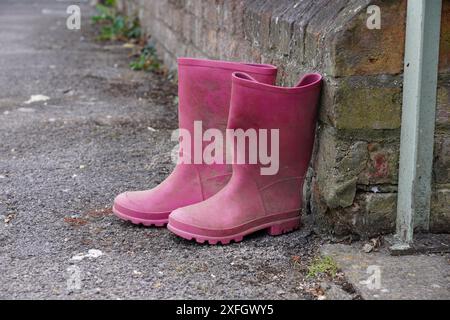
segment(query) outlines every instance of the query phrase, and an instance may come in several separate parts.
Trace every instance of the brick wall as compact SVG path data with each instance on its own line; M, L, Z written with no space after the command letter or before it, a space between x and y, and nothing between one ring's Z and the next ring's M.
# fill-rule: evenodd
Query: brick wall
M320 71L326 78L320 107L320 120L312 166L305 189L305 209L312 212L320 230L340 235L351 233L366 236L393 231L395 226L402 88L406 0L371 1L367 0L279 0L122 0L119 5L130 14L138 14L144 29L158 49L167 66L176 70L176 56L186 56L271 63L280 67L279 84L292 85L303 72ZM444 0L442 30L434 173L431 227L434 232L450 231L450 80L450 0ZM369 30L366 26L367 6L376 3L381 9L382 22L381 30Z

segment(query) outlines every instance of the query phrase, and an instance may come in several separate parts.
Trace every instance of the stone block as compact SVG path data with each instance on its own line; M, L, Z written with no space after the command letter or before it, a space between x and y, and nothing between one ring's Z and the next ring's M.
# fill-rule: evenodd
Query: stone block
M433 179L435 183L440 184L450 184L450 131L445 133L439 133L435 135L434 159L433 172ZM449 203L448 209L450 212L450 201Z
M441 20L441 31L440 46L439 65L439 69L441 73L450 73L450 1L443 0L443 6Z
M436 124L438 129L450 129L450 74L446 75L441 75L438 82L437 101L436 120Z
M434 192L433 193L431 204L430 227L430 231L436 233L450 233L450 189L441 189Z
M398 129L401 124L401 114L402 96L401 81L398 77L379 76L377 77L356 77L328 80L323 92L324 98L322 105L321 116L321 121L328 122L338 129Z
M403 65L405 34L406 14L406 0L391 0L383 1L379 0L377 1L371 1L369 5L376 5L380 7L381 17L381 29L369 29L366 24L369 17L367 10L370 1L361 1L353 5L357 7L352 10L351 6L345 9L342 15L348 15L351 19L345 24L340 23L335 26L340 29L332 37L332 53L329 70L333 76L371 75L390 74L395 75L403 72Z
M316 190L317 186L313 179L313 187L311 208L318 232L323 233L330 233L339 236L343 236L352 234L365 239L382 234L387 234L395 231L396 211L397 193L373 193L367 192L357 193L355 197L354 202L351 206L339 209L332 209L322 205L321 197L321 193Z

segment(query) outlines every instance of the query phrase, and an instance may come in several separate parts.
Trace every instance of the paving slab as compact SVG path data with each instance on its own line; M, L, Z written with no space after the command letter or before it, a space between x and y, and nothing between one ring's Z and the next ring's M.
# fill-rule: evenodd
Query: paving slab
M345 275L347 279L361 296L364 300L450 300L450 255L444 254L391 256L387 248L383 247L377 252L364 253L362 243L356 243L351 245L339 244L326 244L321 247L321 255L331 256Z

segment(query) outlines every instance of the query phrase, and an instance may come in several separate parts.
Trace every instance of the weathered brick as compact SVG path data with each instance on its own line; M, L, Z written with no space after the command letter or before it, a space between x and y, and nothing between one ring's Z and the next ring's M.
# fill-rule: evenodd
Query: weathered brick
M202 20L197 17L194 17L193 21L193 25L192 44L197 48L202 48L203 43L204 27L202 21Z
M162 20L178 33L182 25L186 26L183 15L189 13L206 23L211 29L222 28L231 32L239 37L245 34L255 47L259 47L262 51L274 50L285 56L284 64L293 59L300 65L308 66L315 69L321 69L332 76L376 75L383 74L398 74L402 72L403 64L403 52L406 0L379 0L375 1L361 0L353 1L341 0L331 1L327 0L283 1L257 0L252 1L234 0L170 0L155 1L122 0L131 3L138 3L146 10L152 11L151 16ZM444 1L443 7L440 64L441 71L449 71L450 59L450 2ZM370 30L365 26L368 16L366 9L369 4L380 5L382 17L381 30ZM198 47L199 43L193 44Z
M290 47L291 41L293 34L294 21L288 13L289 8L284 11L278 12L279 10L275 11L271 21L270 28L270 46L276 50L280 54L288 56L290 52Z
M227 31L230 35L234 35L238 34L243 37L243 22L244 0L221 0L217 7L218 13L218 25L219 29Z
M439 66L439 70L442 72L450 72L450 1L443 1L443 6L441 20L441 32L440 45Z
M186 51L186 56L191 57L204 58L202 59L209 58L206 53L203 52L197 48L193 46L187 46Z
M317 187L321 192L323 200L327 207L332 209L348 207L352 205L359 185L371 185L396 184L398 175L399 139L398 134L392 134L388 137L384 136L375 137L379 134L375 131L372 138L368 134L365 140L358 140L358 137L350 138L348 133L340 131L328 126L321 126L318 135L318 146L317 155L313 164L315 170Z
M198 2L198 0L187 0L185 1L185 5L184 7L187 12L193 14L195 14L195 2Z
M260 9L249 6L244 6L244 13L245 19L242 20L242 29L243 35L245 40L249 41L253 46L259 46L258 32L260 21L259 15Z
M400 127L401 121L401 112L402 96L401 81L395 78L387 78L384 76L373 78L357 77L337 79L328 83L324 94L329 96L323 100L321 116L323 121L329 122L338 129L395 129Z
M194 0L190 1L194 3L188 5L192 5L192 14L196 16L198 18L203 19L203 15L204 5L203 1Z
M450 233L450 212L449 208L450 200L450 189L442 189L440 190L436 190L433 194L431 203L430 226L430 231L437 233Z
M213 29L206 29L204 34L205 38L203 39L204 43L202 47L206 49L204 50L209 54L213 56L217 56L218 54L218 31Z
M434 181L439 184L450 184L450 132L436 134L434 152L434 160L433 171Z
M243 31L242 27L246 18L244 14L245 10L245 2L242 0L229 0L231 1L235 1L235 4L233 9L232 22L233 26L232 27L233 33L243 38Z
M177 37L181 36L183 33L183 19L184 13L181 8L176 8L171 11L170 17L170 23L169 25L175 34L176 32Z
M363 238L367 238L381 234L391 233L395 231L396 217L397 193L358 193L352 206L340 210L327 208L325 205L320 206L321 202L321 193L316 190L317 186L313 181L312 196L313 201L311 205L316 225L320 232L332 233L337 236L341 236L351 234L355 234ZM437 233L446 233L450 232L450 212L448 208L450 201L450 189L443 189L433 192L431 203L430 226L430 231Z
M450 129L450 75L444 75L440 77L438 84L437 99L436 122L438 129Z
M359 8L356 14L343 29L341 25L337 25L342 29L333 36L332 46L331 69L332 76L394 74L402 73L403 69L404 44L405 38L406 8L406 0L393 0L383 1L379 0L377 1L370 1L370 4L374 4L379 6L381 10L381 29L368 29L366 23L369 16L366 11L367 5Z
M343 26L348 25L347 12L352 6L348 1L342 0L331 1L319 0L306 9L305 13L301 15L296 23L296 28L299 28L304 33L302 58L302 63L312 68L322 70L326 73L334 75L332 68L328 65L330 61L331 51L335 45L332 41L332 37L337 32L341 31ZM353 17L353 13L349 16Z
M355 196L358 177L364 169L367 163L368 156L367 143L359 141L351 144L339 138L335 129L326 126L319 131L319 136L318 151L314 167L316 174L317 187L322 195L321 197L328 208L344 208L352 205Z
M372 142L367 145L368 157L366 165L364 169L358 177L358 184L370 185L385 184L392 184L397 183L399 159L399 141L395 139L392 141L386 140L382 142Z
M160 5L155 5L155 3L153 3L149 4L153 12L154 17L166 23L170 23L170 16L166 13L171 10L171 8L168 1L161 1Z
M218 58L221 59L230 59L228 58L237 56L237 50L239 46L240 48L240 41L239 41L234 37L227 32L223 30L222 30L218 32Z
M220 1L212 0L207 0L203 7L203 13L202 17L207 25L208 25L208 28L217 31L219 30L220 13L220 9L221 5Z
M179 9L184 8L186 0L168 0L169 4L175 9Z
M173 65L176 61L175 56L181 56L185 55L186 50L186 46L181 42L177 35L174 31L163 24L159 24L153 29L156 31L154 35L154 40L158 41L164 52L165 56L163 57L163 61L168 64ZM164 41L161 41L161 37L163 37ZM170 61L171 58L174 61Z
M356 235L364 239L381 234L387 234L395 231L396 211L397 193L358 193L355 197L354 203L350 206L343 209L331 209L324 206L320 207L321 199L320 201L321 194L317 191L313 182L312 202L311 207L316 227L322 233L331 233L337 236L343 236L351 234Z
M183 22L182 35L185 40L184 42L187 44L190 44L188 43L192 42L194 31L194 17L193 15L189 13L185 13L183 16Z

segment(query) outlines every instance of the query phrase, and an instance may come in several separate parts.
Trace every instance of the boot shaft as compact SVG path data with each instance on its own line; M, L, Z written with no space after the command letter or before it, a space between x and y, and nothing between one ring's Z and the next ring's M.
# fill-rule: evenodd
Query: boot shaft
M259 64L254 64L186 58L178 58L178 74L179 84L178 88L179 98L179 124L180 128L187 129L192 133L194 121L202 121L204 130L215 128L224 131L227 125L231 92L231 81L233 72L245 72L247 73L262 83L274 84L276 79L277 68L271 65Z
M234 73L228 129L240 129L244 131L256 131L258 143L258 162L254 164L248 164L250 159L256 148L250 148L248 139L244 145L236 143L231 148L235 150L232 181L246 181L247 187L253 189L260 194L261 199L267 213L285 212L301 208L301 195L304 179L310 160L314 141L317 110L321 87L321 76L317 74L306 74L295 87L287 88L273 86L260 83L248 74L240 73ZM245 164L239 163L238 158L245 154ZM260 152L265 146L266 152Z
M270 234L275 235L291 231L300 226L301 200L301 189L311 154L321 82L321 76L317 74L306 75L294 88L282 88L260 83L250 75L238 72L233 75L232 91L227 133L227 144L233 132L244 144L234 143L233 175L226 186L213 196L202 202L173 211L169 218L169 230L187 239L195 239L201 243L207 241L214 245L219 241L226 244L233 240L240 241L245 235L267 228ZM277 130L278 137L268 138L269 154L278 149L279 153L275 160L279 168L275 173L268 175L261 175L264 164L258 156L254 164L249 164L254 152L259 153L262 138L260 130L266 130L266 134L271 137L271 130ZM256 138L257 148L248 145ZM244 163L239 163L239 157L244 154ZM278 142L279 146L274 146Z
M277 68L271 65L255 64L184 58L179 58L179 126L183 135L179 153L183 163L178 166L177 170L192 170L196 172L201 188L202 195L204 199L208 198L224 187L230 178L232 169L230 164L222 163L210 163L205 161L204 156L205 150L213 141L204 140L204 133L208 130L214 130L225 136L230 104L232 73L237 71L250 73L252 77L264 83L272 84L276 81ZM224 147L217 152L225 153ZM225 159L225 154L221 157Z

